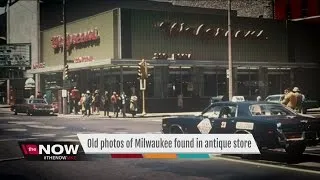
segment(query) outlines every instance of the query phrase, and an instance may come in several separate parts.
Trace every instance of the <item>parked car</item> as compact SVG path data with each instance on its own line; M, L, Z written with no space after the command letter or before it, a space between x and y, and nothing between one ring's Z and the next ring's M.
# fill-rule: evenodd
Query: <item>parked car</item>
M11 106L11 111L13 111L16 116L19 113L26 113L27 115L40 114L53 114L54 112L54 108L50 105L43 99L17 99L15 104Z
M306 98L304 102L303 100L302 107L302 113L305 114L306 114L308 109L317 108L320 106L320 103L318 101L314 100L310 100ZM271 102L280 103L283 98L284 98L284 94L277 94L275 95L271 95L266 97L265 101Z
M162 133L167 134L198 134L202 133L217 134L252 134L255 139L259 149L265 149L284 148L289 155L301 155L305 150L307 146L315 146L320 143L320 118L299 114L291 110L283 105L278 103L250 101L244 101L242 102L217 102L210 105L199 115L169 117L162 119ZM203 121L210 122L205 128L201 129L199 125Z

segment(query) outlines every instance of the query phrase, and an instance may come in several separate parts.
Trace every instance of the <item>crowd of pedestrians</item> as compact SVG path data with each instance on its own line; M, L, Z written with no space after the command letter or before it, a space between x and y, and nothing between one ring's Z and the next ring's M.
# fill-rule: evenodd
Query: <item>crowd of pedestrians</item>
M100 114L100 112L103 111L103 115L109 117L119 117L119 114L126 118L127 111L129 114L130 112L133 117L137 114L138 107L137 109L137 103L138 99L134 92L129 98L123 91L120 95L116 91L111 94L107 91L100 93L99 90L95 90L93 94L88 90L87 89L86 93L81 94L80 100L79 101L77 105L80 106L82 115L85 116L89 116L93 114L101 115ZM77 113L76 109L74 106L75 113ZM129 107L129 112L128 110Z

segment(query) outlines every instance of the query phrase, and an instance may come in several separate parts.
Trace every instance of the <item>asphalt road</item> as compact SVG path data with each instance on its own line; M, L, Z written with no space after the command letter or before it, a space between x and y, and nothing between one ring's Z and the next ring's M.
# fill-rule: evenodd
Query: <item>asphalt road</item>
M83 133L160 133L160 118L128 119L119 118L115 119L110 118L88 117L71 118L51 116L34 116L18 115L16 116L9 112L0 108L0 179L73 179L122 179L141 180L146 179L150 180L177 179L195 179L193 180L222 179L270 179L274 178L281 179L319 179L320 175L320 146L309 148L301 159L290 159L280 150L266 153L255 160L244 160L236 156L215 156L210 159L198 160L159 160L137 159L112 159L102 155L94 157L94 161L70 162L45 162L27 161L22 158L21 152L17 144L17 140L61 140L66 141L73 140L77 140L76 134L80 132Z

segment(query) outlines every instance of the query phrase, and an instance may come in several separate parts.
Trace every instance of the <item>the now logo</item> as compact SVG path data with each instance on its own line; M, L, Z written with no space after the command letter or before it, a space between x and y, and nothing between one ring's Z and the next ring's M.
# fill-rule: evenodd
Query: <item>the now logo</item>
M51 145L49 144L45 145L39 144L39 154L41 155L45 154L46 155L77 155L79 147L79 145L67 144L62 145L60 144L55 144Z

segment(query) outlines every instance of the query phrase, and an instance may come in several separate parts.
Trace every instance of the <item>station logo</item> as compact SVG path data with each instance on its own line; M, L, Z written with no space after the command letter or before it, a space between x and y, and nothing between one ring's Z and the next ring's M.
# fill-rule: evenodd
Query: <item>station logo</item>
M83 150L81 144L77 142L19 142L19 145L24 156L27 160L42 161L74 161L81 160L80 155L82 154Z

